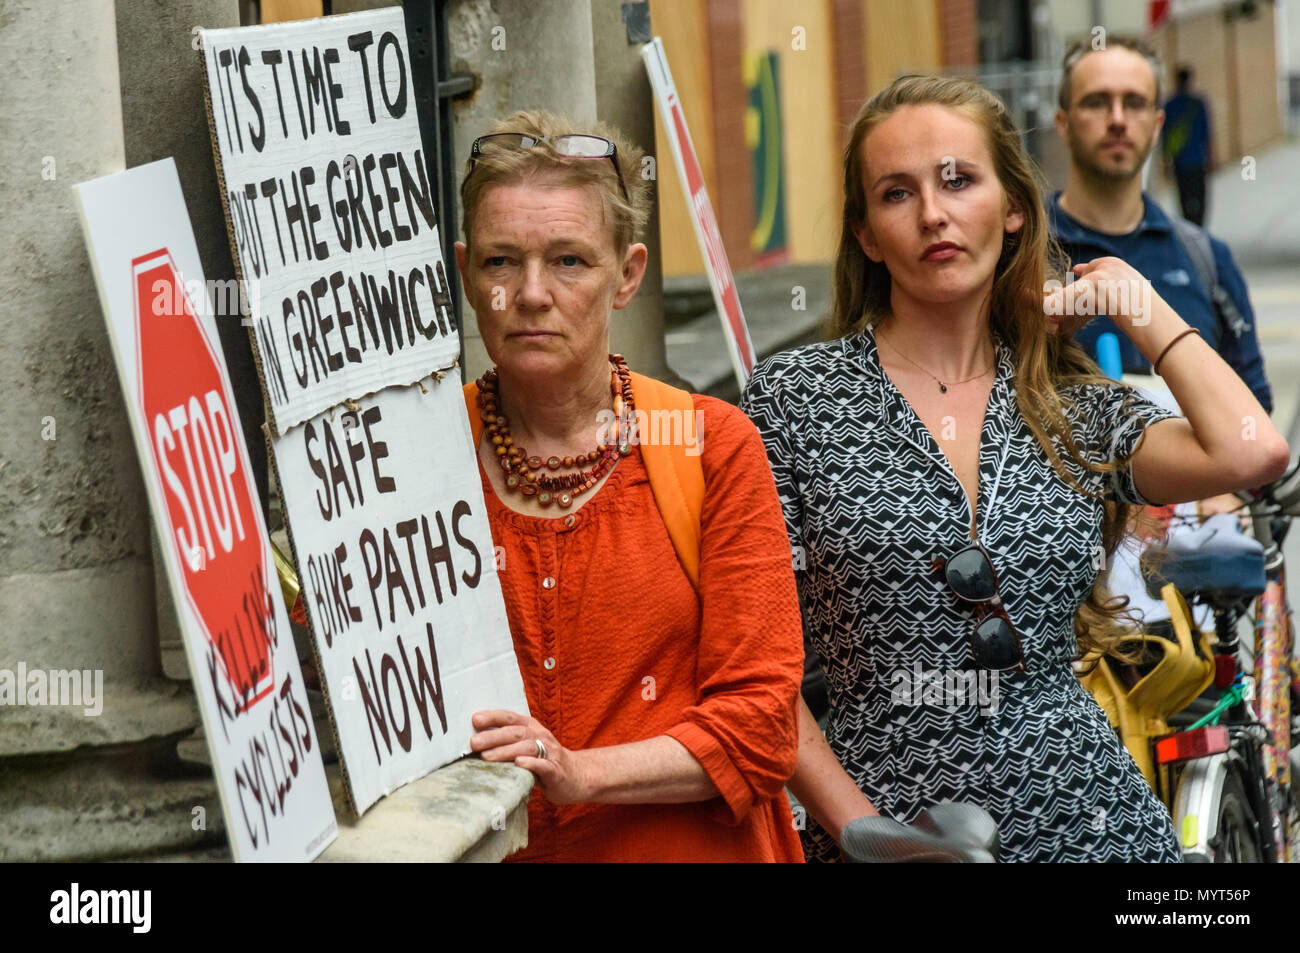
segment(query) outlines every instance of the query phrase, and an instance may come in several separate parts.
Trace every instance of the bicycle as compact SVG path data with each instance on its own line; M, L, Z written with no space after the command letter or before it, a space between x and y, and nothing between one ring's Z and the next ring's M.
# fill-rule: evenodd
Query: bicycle
M1172 539L1159 560L1159 575L1194 602L1211 608L1217 641L1213 648L1214 676L1212 687L1168 719L1170 732L1151 739L1157 792L1170 808L1187 860L1221 862L1300 862L1300 807L1295 786L1300 777L1300 748L1293 750L1293 713L1300 709L1300 669L1294 657L1295 634L1287 598L1282 544L1293 517L1300 514L1300 467L1299 463L1274 484L1239 495L1250 515L1251 537L1218 531L1188 534ZM1249 675L1239 656L1238 622L1253 603L1254 643ZM1160 580L1148 580L1148 590L1154 595Z

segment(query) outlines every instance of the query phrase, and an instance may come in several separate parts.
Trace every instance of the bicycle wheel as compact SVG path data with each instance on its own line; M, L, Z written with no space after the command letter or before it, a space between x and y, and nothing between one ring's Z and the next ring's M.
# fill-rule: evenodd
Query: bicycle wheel
M1216 835L1210 845L1214 852L1214 863L1260 863L1261 853L1255 839L1257 826L1240 780L1235 773L1230 771L1225 777L1220 799Z

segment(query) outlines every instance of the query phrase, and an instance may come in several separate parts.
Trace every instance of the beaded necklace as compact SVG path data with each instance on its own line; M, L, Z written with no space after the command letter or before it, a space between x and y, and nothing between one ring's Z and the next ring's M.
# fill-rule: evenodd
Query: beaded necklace
M552 455L544 461L540 456L529 456L525 448L515 444L509 428L509 419L500 412L499 381L495 367L487 371L478 380L478 404L481 418L490 437L499 463L505 473L506 490L532 498L542 507L557 505L563 509L569 508L576 497L593 488L621 457L631 453L630 436L634 410L630 371L621 354L611 354L611 391L615 419L595 450L571 456ZM554 475L542 472L543 466L552 471L577 468L577 472Z

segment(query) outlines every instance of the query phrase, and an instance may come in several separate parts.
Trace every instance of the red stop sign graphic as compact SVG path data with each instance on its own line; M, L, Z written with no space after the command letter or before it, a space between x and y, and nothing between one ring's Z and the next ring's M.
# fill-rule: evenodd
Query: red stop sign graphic
M220 661L239 710L247 709L270 691L274 682L271 647L275 621L273 604L269 596L252 481L238 443L240 439L216 355L184 289L182 279L167 249L133 259L138 351L139 396L150 447L162 485L169 523L161 534L166 544L174 545L182 570L186 595Z

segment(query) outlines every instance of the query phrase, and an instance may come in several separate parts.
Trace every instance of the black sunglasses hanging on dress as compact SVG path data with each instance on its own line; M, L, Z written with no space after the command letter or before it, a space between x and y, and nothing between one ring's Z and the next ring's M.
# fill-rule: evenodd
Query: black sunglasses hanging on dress
M979 667L996 671L1026 671L1026 664L1021 639L1006 612L999 594L997 576L988 553L980 544L973 542L946 559L936 559L933 564L934 571L943 571L947 585L962 600L973 604L977 619L971 642L973 656Z

